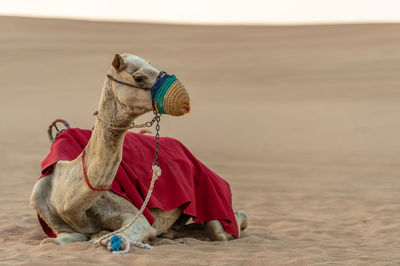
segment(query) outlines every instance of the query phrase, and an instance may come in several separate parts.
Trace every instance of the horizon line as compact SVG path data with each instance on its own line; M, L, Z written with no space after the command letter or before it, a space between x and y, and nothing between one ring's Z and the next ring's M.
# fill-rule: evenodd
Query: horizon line
M324 21L294 22L247 22L243 21L233 22L223 22L209 21L211 22L182 20L183 21L161 20L157 20L136 19L97 17L74 16L62 15L46 15L24 14L12 13L14 14L4 14L0 13L0 17L32 18L35 19L45 19L66 20L88 22L100 22L121 23L156 24L191 26L314 26L345 25L379 24L396 24L400 23L400 20L358 20Z

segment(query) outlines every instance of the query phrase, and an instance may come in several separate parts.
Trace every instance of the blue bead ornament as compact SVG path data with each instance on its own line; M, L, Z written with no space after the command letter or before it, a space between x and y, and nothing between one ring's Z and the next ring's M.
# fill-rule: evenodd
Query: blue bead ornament
M121 243L122 242L120 237L116 235L115 235L111 238L110 243L111 246L113 251L120 251Z

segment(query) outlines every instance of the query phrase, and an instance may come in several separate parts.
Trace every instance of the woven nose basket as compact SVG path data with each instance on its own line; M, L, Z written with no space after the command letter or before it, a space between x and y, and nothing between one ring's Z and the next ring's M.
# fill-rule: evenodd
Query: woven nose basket
M190 112L190 99L188 94L184 86L174 75L170 75L166 74L154 85L153 99L153 103L160 114L167 114L176 116L180 116Z

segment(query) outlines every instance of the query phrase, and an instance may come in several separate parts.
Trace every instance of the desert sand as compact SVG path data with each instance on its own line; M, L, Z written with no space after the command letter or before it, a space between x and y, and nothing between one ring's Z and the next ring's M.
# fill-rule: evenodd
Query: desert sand
M0 17L0 127L0 265L74 265L91 264L114 265L400 265L400 101L400 24L307 26L194 26L99 22ZM240 239L227 242L206 242L189 238L173 240L158 239L152 243L153 250L133 249L128 255L114 255L89 243L73 243L61 246L39 243L45 236L29 203L32 186L40 174L40 162L48 153L50 144L46 135L47 126L56 118L65 118L74 127L91 128L94 122L93 112L97 106L106 72L116 52L126 52L150 59L156 67L177 75L189 90L192 100L192 113L180 118L163 116L161 123L161 134L179 139L203 162L230 182L233 195L234 208L246 211L249 218L249 226Z

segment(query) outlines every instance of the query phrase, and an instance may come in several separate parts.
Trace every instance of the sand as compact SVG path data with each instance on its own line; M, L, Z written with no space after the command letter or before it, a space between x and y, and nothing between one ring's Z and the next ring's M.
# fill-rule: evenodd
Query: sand
M92 264L115 265L342 265L400 265L400 166L398 162L400 154L400 74L400 24L266 27L262 26L233 27L189 26L56 20L0 17L0 148L0 265L73 265ZM161 134L179 139L201 160L231 183L234 208L246 211L249 217L249 226L240 239L227 242L205 242L189 238L176 240L156 239L153 250L133 249L129 255L113 255L88 243L74 243L61 246L39 243L45 237L29 204L31 189L40 172L40 163L50 149L45 129L56 118L66 118L74 127L91 128L94 121L92 112L96 109L106 72L116 52L128 52L150 59L156 67L176 74L188 88L192 99L192 113L182 118L162 117Z

